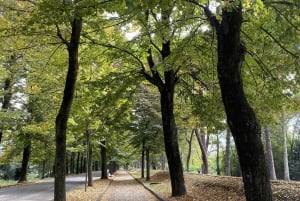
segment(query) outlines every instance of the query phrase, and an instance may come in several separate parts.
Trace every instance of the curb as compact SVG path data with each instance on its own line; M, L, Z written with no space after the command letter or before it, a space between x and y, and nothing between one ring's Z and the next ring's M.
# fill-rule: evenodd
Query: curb
M129 175L135 179L135 181L136 181L140 184L153 195L160 201L167 201L165 199L160 196L155 192L147 186L141 181L136 178L130 173L128 172Z

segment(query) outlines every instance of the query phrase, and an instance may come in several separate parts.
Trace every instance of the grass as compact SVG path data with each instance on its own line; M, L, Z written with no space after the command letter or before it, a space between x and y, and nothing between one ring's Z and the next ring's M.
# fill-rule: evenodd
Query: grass
M3 187L7 186L14 185L18 182L17 181L11 180L4 180L0 179L0 188Z

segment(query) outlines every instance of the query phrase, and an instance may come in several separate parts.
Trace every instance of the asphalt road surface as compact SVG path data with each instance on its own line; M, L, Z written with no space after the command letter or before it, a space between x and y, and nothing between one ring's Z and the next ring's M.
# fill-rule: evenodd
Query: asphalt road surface
M54 179L52 178L48 179L42 180L36 183L14 186L0 189L0 201L49 201L54 199ZM69 191L74 189L77 187L84 185L85 181L85 174L80 174L82 175L78 175L67 177L66 180L66 190ZM100 172L94 172L93 175L93 179L98 179L100 176Z

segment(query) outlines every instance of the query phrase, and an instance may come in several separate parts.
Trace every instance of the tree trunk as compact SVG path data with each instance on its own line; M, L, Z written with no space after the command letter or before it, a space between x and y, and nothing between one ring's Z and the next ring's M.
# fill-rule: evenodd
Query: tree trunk
M184 181L182 164L180 156L178 141L178 136L177 129L175 121L174 112L173 110L174 104L173 105L175 83L174 82L174 71L170 71L165 73L165 77L166 81L165 85L161 91L161 107L163 127L164 137L165 149L168 162L169 172L171 180L172 192L172 196L180 196L186 194L185 181Z
M286 134L287 136L286 130L287 132L286 123L286 118L284 113L282 113L281 121L282 125L283 144L283 154L284 170L284 180L289 181L290 181L289 169L288 158L287 143L287 139Z
M72 22L72 26L71 37L70 42L62 41L67 45L69 61L69 65L66 80L63 98L58 114L56 118L55 127L56 146L55 163L55 171L54 194L54 201L66 201L65 175L66 165L66 138L67 122L70 112L74 94L75 90L75 85L79 66L78 61L78 53L80 36L82 25L82 20L79 16L75 16Z
M150 153L149 149L146 149L146 181L150 181Z
M87 140L87 170L88 182L88 186L93 186L92 167L92 151L91 140L90 138L91 132L88 127L88 124L86 130Z
M194 130L193 129L189 139L187 137L186 140L188 144L188 151L187 156L186 167L186 171L189 172L189 166L191 154L192 148L192 139L194 134Z
M269 126L266 125L265 128L265 138L266 146L267 158L268 164L270 175L270 179L275 180L277 180L275 168L274 163L272 147L271 142L270 135L270 131Z
M201 129L195 129L194 128L197 139L199 145L201 150L202 156L201 155L202 159L202 174L208 174L208 158L206 145L205 140L205 136L203 131L199 131ZM201 134L199 133L201 132Z
M141 178L144 178L144 174L145 164L145 152L144 147L143 145L142 151L141 166Z
M178 80L175 70L172 69L164 71L164 83L159 74L156 70L154 60L151 53L151 48L148 51L149 54L147 58L148 64L151 70L152 76L145 72L144 68L142 72L146 79L150 82L158 87L160 94L160 98L162 119L164 138L165 150L167 158L169 168L169 172L171 181L172 192L172 196L178 196L185 195L186 193L185 183L183 175L183 169L181 160L180 155L178 141L178 135L177 128L174 115L174 94L175 86ZM171 53L170 46L170 41L162 42L162 47L161 54L163 62Z
M76 174L79 174L80 170L79 168L80 166L80 152L77 152L77 156L76 169Z
M231 176L230 160L230 129L227 129L226 138L226 143L225 158L225 172L226 176Z
M18 183L20 183L26 181L27 181L27 171L30 157L31 151L31 143L30 141L23 150L23 154L22 165L20 175L20 179L19 177Z
M106 142L104 139L102 142L101 140L101 153L100 151L101 159L101 179L108 179L107 166L107 155L106 144L105 146Z
M70 171L71 174L74 174L75 166L75 154L73 151L71 154L71 158Z
M216 141L217 151L216 164L217 168L216 166L217 175L218 175L222 174L220 172L220 168L219 153L219 135L215 136L217 137L217 143Z
M84 171L84 155L82 152L80 159L80 173L83 173Z
M12 97L12 85L11 78L7 78L6 80L5 78L3 90L4 95L2 103L2 109L4 110L9 108L11 99ZM1 125L0 130L0 143L1 145L3 134L3 129L4 129L3 125ZM15 60L13 56L11 56L11 62L15 62L13 61Z
M42 174L41 179L44 179L45 177L46 161L47 160L43 160L42 165Z
M241 169L243 178L245 193L247 201L273 201L268 169L267 169L263 145L261 139L261 128L255 113L248 103L244 92L241 73L241 69L246 51L243 43L240 38L241 26L243 21L242 16L242 3L240 2L233 8L224 8L222 11L221 23L211 14L208 8L205 10L211 25L216 27L217 34L218 56L218 61L217 68L222 97L227 117L227 121L235 141L236 146Z

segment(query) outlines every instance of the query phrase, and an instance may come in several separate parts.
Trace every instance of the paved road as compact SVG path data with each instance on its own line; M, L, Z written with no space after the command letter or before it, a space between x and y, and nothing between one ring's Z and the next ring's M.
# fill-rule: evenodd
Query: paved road
M30 184L21 185L10 187L0 189L0 201L46 201L53 200L54 198L54 179L46 179L44 180L40 180L42 181L36 183ZM85 181L85 174L80 174L82 175L77 175L69 177L66 178L66 190L69 191L81 185L84 185ZM93 175L93 179L95 179L99 178L100 174L100 172L95 172Z

